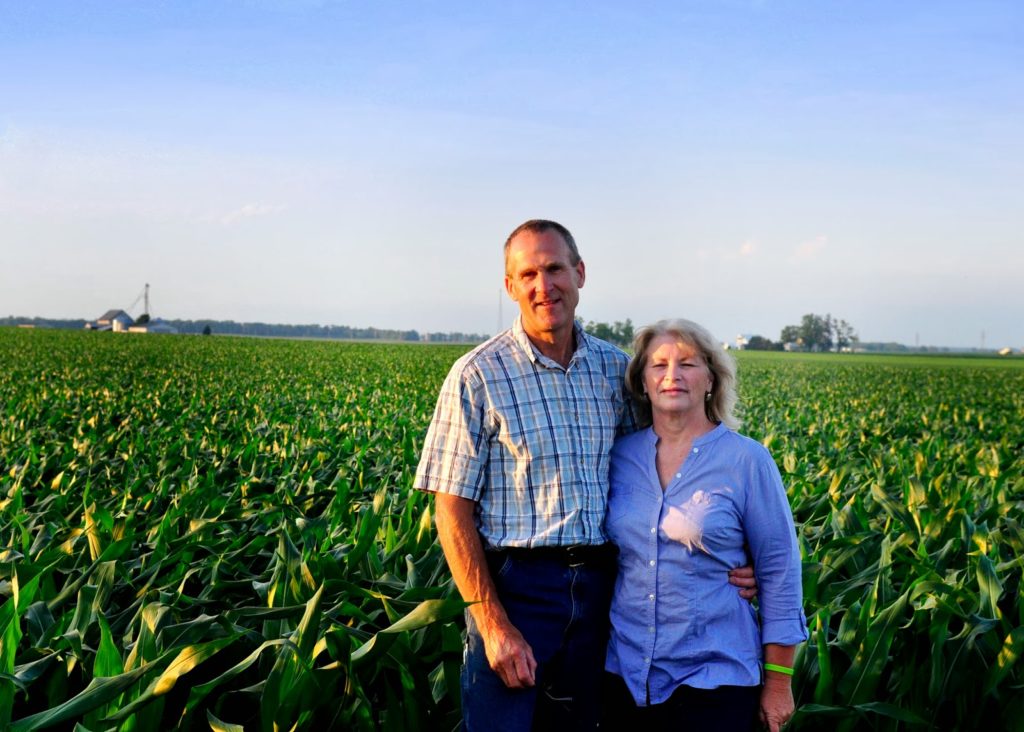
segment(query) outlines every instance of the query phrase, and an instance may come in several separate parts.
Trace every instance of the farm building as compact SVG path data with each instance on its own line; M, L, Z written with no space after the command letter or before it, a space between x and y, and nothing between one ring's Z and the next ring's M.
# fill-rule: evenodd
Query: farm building
M119 309L111 309L95 320L86 324L84 328L92 330L120 332L125 332L132 326L134 322L133 318L124 311Z
M149 319L143 323L141 317L139 322L127 328L129 333L156 333L175 334L179 331L161 318L157 318Z

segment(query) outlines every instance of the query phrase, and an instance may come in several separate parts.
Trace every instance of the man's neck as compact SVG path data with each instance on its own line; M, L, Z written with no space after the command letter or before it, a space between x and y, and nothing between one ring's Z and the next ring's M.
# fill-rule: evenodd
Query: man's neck
M564 333L549 332L537 334L526 333L529 340L544 356L560 364L563 368L567 368L575 351L575 329L571 327Z

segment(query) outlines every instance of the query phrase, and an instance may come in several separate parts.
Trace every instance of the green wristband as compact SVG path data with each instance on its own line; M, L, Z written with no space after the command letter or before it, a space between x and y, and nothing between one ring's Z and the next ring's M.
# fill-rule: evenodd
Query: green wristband
M772 671L784 674L789 676L793 676L794 672L793 668L783 666L769 663L764 663L763 666L766 671Z

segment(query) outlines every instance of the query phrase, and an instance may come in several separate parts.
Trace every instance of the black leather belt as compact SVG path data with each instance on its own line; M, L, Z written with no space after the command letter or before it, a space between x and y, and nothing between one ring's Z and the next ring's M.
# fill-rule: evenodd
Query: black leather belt
M617 556L618 550L614 544L608 543L599 545L545 546L531 548L513 547L507 547L496 550L494 554L510 556L515 559L526 561L553 561L572 566L613 562Z

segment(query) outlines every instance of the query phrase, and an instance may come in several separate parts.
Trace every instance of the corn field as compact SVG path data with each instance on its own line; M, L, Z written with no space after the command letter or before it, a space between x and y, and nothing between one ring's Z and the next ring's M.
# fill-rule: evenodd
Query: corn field
M460 347L145 336L0 329L0 730L450 730L457 726L462 603L453 594L425 496L410 490L419 448L441 382ZM769 445L787 483L803 554L805 599L811 637L797 658L795 729L1024 729L1024 602L1020 599L1024 532L1024 363L1020 360L742 354L739 361L745 432Z

